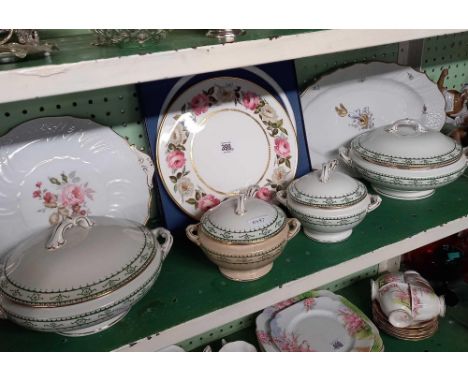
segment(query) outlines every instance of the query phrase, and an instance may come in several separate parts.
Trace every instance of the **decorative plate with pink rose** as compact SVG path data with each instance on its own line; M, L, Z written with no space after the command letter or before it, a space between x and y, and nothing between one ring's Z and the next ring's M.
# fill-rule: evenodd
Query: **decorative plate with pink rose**
M295 129L287 112L275 97L259 86L249 81L233 77L218 77L200 82L186 90L174 100L167 110L159 128L156 155L161 179L170 196L185 213L198 219L209 209L217 205L224 199L251 185L257 184L259 188L256 197L265 200L272 201L276 191L286 188L295 175L298 161L298 147Z
M0 259L3 253L27 237L51 225L57 224L67 219L82 216L95 215L124 218L144 224L149 217L149 213L154 166L149 156L138 151L109 128L89 120L70 117L51 117L31 120L18 126L0 138Z

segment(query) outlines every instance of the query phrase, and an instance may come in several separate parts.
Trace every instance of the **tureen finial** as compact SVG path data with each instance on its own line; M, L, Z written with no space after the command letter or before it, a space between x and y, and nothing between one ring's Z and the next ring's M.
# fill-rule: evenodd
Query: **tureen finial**
M329 178L335 169L339 161L335 159L326 163L322 164L322 170L320 176L320 182L325 183L329 180Z
M235 212L237 215L241 215L245 214L246 210L245 205L245 200L248 198L253 198L255 194L259 188L258 185L253 185L251 186L250 186L246 189L240 191L238 196L237 197L237 202Z
M53 231L51 237L47 243L46 248L49 250L55 250L63 246L67 242L64 238L64 232L70 228L76 226L81 226L79 227L90 229L94 224L94 222L88 218L84 216L67 219L58 224Z

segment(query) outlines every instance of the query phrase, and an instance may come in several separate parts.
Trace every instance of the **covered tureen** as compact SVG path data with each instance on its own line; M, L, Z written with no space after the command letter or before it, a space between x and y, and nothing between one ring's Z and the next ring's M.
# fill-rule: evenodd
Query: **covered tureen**
M467 165L467 159L460 144L439 132L425 129L417 120L406 119L395 122L392 126L386 126L363 133L352 140L350 148L340 148L340 156L346 163L354 168L364 178L371 182L376 191L388 197L406 200L414 200L428 197L433 194L436 188L449 184L462 175Z
M168 231L162 228L150 230L138 223L123 219L103 217L79 217L65 220L59 225L36 234L24 241L8 254L0 270L0 314L18 324L34 330L56 332L63 335L76 336L91 334L109 327L123 317L130 309L151 287L158 276L163 262L172 245L172 237ZM158 243L162 239L164 244Z
M284 212L278 207L262 200L253 197L256 188L250 188L247 192L226 200L203 215L200 223L187 226L186 232L189 239L201 247L208 258L216 264L223 275L230 279L240 281L248 281L257 279L267 274L272 268L273 262L282 252L288 241L295 236L300 229L300 224L298 220L293 218L287 218Z
M362 221L368 212L372 211L380 205L381 197L374 195L369 195L364 184L341 172L335 171L338 161L334 160L322 165L322 171L315 171L291 182L287 189L277 192L277 199L290 210L291 214L300 221L304 229L304 233L310 238L316 241L328 243L340 242L348 238L352 234L352 229Z

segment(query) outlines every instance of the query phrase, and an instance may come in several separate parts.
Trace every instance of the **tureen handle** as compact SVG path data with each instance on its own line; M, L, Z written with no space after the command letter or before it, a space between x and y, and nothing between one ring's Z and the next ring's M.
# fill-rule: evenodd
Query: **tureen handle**
M382 199L380 196L372 194L369 194L371 202L370 203L368 206L367 211L370 212L374 211L377 207L379 207L382 201Z
M335 159L323 164L322 165L322 170L320 176L320 182L325 183L327 183L331 175L334 171L335 170L338 163L339 162Z
M171 248L173 243L173 238L171 234L167 229L160 227L157 228L152 230L152 232L156 240L157 246L159 246L161 253L162 260L166 260L165 259ZM164 241L161 245L158 240L159 237L163 237Z
M153 189L153 184L154 166L153 162L149 156L141 151L133 145L132 144L131 148L137 156L140 166L145 173L147 177L147 184L149 189Z
M199 223L195 224L192 224L186 227L186 234L189 240L196 244L196 245L200 246L200 239L198 235L198 233Z
M346 147L342 146L339 149L339 154L344 163L350 167L353 167L353 163L352 160L349 155L350 149Z
M68 218L64 220L59 224L55 227L49 240L46 245L46 249L51 250L55 250L61 247L66 244L66 240L64 239L64 235L65 231L75 226L79 226L87 229L91 228L94 224L92 220L84 216L79 216L81 217Z
M424 127L419 121L412 119L406 118L408 119L404 119L396 121L390 128L386 129L387 132L395 133L398 132L399 127L406 126L412 127L416 130L415 131L421 132L423 133L428 131L424 128Z
M255 194L259 188L258 185L252 185L254 186L250 186L245 190L240 192L238 196L237 197L237 202L235 212L238 215L244 215L246 212L245 203L245 199L254 197Z
M295 218L289 218L288 221L288 225L289 229L288 233L287 240L290 240L295 237L300 230L301 228L301 224L299 220Z

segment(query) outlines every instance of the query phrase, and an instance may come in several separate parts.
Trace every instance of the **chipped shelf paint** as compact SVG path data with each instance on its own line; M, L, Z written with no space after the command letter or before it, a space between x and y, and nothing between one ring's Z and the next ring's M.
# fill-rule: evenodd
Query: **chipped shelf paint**
M331 53L435 36L458 32L459 30L440 30L326 30L250 40L227 44L210 45L150 53L92 59L76 62L67 62L55 65L45 65L16 69L14 65L12 69L0 70L0 88L9 90L0 92L0 103L10 102L42 97L137 83L219 70Z

